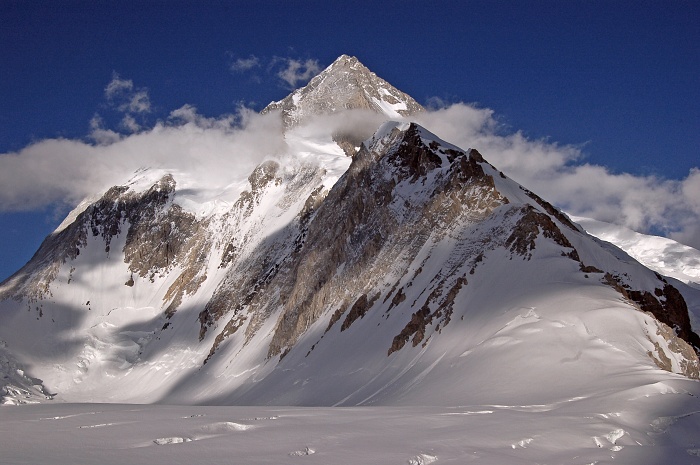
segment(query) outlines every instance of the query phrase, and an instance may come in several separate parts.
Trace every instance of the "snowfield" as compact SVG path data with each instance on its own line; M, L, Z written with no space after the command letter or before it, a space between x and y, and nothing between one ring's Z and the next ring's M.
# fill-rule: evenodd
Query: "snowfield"
M6 465L48 463L53 465L96 464L315 464L505 464L700 464L700 391L696 383L679 379L660 385L651 385L606 397L586 399L569 399L548 405L480 405L451 407L361 407L343 408L186 406L98 404L49 404L1 408L0 413L0 462ZM665 416L655 417L662 410Z

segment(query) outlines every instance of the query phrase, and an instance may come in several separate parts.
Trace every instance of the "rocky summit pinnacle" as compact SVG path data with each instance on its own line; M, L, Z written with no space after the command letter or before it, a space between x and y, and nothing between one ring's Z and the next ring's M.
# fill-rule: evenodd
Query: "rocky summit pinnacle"
M411 97L377 76L366 67L355 57L341 55L328 67L314 78L304 87L298 89L282 100L270 103L261 113L266 113L281 109L285 125L289 127L298 125L310 116L335 113L347 109L366 109L385 114L392 119L411 115L424 110L422 106Z

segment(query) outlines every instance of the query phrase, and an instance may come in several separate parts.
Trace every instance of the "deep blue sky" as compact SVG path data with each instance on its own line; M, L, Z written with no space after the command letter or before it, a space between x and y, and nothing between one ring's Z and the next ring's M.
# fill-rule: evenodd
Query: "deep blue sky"
M257 109L290 93L277 77L262 67L254 74L232 72L233 61L253 55L267 63L275 57L314 58L323 68L343 53L354 55L380 76L423 103L433 96L449 102L476 102L495 111L500 122L533 138L545 137L564 144L584 144L587 160L619 172L681 179L700 163L700 4L696 1L386 1L382 2L278 1L232 2L138 1L4 1L0 2L0 154L18 151L32 142L55 137L84 138L96 112L109 119L104 97L105 87L116 73L148 92L154 109L143 122L152 123L185 104L193 104L203 115L216 116L233 111L242 102ZM42 240L61 220L50 208L38 213L0 213L0 279L4 279L29 259Z

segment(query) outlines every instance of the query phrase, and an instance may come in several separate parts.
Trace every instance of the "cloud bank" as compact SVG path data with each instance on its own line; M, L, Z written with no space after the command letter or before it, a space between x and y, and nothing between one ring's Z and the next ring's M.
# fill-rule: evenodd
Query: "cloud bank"
M41 209L51 205L74 206L86 197L102 192L113 185L122 183L141 167L167 169L205 180L210 189L224 188L235 179L245 179L257 164L267 158L281 156L286 149L280 118L276 114L262 115L243 107L232 114L210 119L200 115L194 106L186 105L171 112L166 121L159 121L149 128L143 128L135 118L150 109L149 93L115 74L105 89L105 99L123 114L120 132L107 128L99 114L92 119L89 140L49 139L34 143L15 153L0 154L0 211L13 211ZM587 163L580 147L527 138L520 132L504 132L494 117L492 110L459 103L425 112L414 119L443 139L463 148L476 148L491 163L510 177L566 211L576 215L619 224L641 232L661 233L696 248L700 248L700 169L694 167L684 179L677 180L612 172L604 166ZM309 134L343 133L359 137L370 135L383 119L359 110L314 120L305 130ZM317 64L295 62L289 59L279 73L288 73L289 84L305 78Z
M194 179L205 179L207 187L212 189L223 188L234 179L247 177L254 167L265 159L279 155L285 147L279 115L261 115L242 107L234 114L216 118L207 118L199 115L194 107L186 106L172 112L167 120L156 123L154 127L131 134L122 134L106 129L98 129L100 136L96 138L95 129L90 135L97 142L63 139L48 139L30 145L16 153L0 153L0 211L28 211L41 209L48 206L73 207L85 198L103 192L111 186L124 183L140 168L163 169L183 173Z

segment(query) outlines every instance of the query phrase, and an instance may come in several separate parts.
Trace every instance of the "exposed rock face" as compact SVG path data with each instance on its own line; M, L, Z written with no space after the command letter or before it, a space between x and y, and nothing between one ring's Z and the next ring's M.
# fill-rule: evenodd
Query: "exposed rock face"
M371 306L371 305L368 301L366 294L362 294L355 303L350 310L346 318L341 326L341 332L349 328L355 320L363 317Z
M274 162L265 162L256 169L249 179L251 190L243 192L238 200L224 218L227 233L222 236L223 257L219 267L227 270L225 276L199 315L200 329L200 340L204 338L209 328L226 315L228 322L215 343L212 354L225 337L234 333L247 321L246 334L251 337L274 309L268 305L270 296L264 292L293 254L303 245L307 232L307 226L326 194L322 184L323 168L313 165L303 165L285 174L280 173L280 166ZM273 208L283 214L296 211L295 218L274 236L266 235L261 203L266 196L276 198Z
M537 211L531 204L523 207L521 213L523 214L516 224L506 242L511 252L524 257L529 260L532 256L532 252L536 246L535 241L540 234L552 240L557 244L565 248L571 249L571 251L566 253L568 257L576 261L580 261L578 253L574 247L552 219L547 214ZM586 269L593 270L581 264L582 271ZM568 219L561 224L568 225Z
M534 193L526 189L521 186L520 188L531 198L536 201L538 205L542 207L548 214L555 218L564 225L573 230L576 231L580 229L575 226L567 216L550 204Z
M426 300L423 306L411 316L411 319L401 333L394 337L392 344L388 351L388 355L401 349L412 336L412 346L414 347L421 343L425 337L426 329L435 319L439 319L437 330L439 330L440 325L445 326L450 322L455 298L462 287L468 283L465 277L460 277L446 295L438 303L437 299L443 295L443 289L439 284ZM437 304L437 309L431 312L431 304Z
M671 352L681 355L680 365L676 370L673 362L666 354L660 343L652 340L655 350L647 352L649 356L659 368L671 372L677 372L693 379L700 379L700 362L694 349L684 340L679 337L674 330L662 322L658 320L656 335L661 337L668 347Z
M171 175L166 175L145 192L131 192L127 186L117 186L110 189L98 200L77 216L75 221L66 228L48 237L30 262L6 282L11 285L5 288L3 298L15 296L36 300L48 297L50 286L62 264L79 256L81 248L85 247L89 236L102 238L105 244L104 251L107 256L111 253L124 254L124 261L129 264L129 269L138 276L152 278L157 274L162 276L168 274L176 265L190 262L186 272L192 276L198 274L190 269L196 266L197 259L190 255L195 248L200 257L208 253L209 240L204 233L206 226L171 202L175 191L175 182ZM114 238L122 233L126 228L126 244L123 251L113 251L110 246ZM187 278L187 285L192 288L192 279ZM129 282L133 285L133 275Z
M129 227L124 248L125 260L129 265L130 270L143 278L153 279L156 274L166 275L175 264L181 261L195 249L195 243L200 254L207 255L206 239L198 237L198 231L206 229L206 225L200 224L191 213L187 213L177 204L168 205L175 191L175 180L169 175L162 179L137 200L140 205L126 209L123 214L119 212L112 213L111 218L127 217ZM197 258L191 258L193 265L197 263Z

